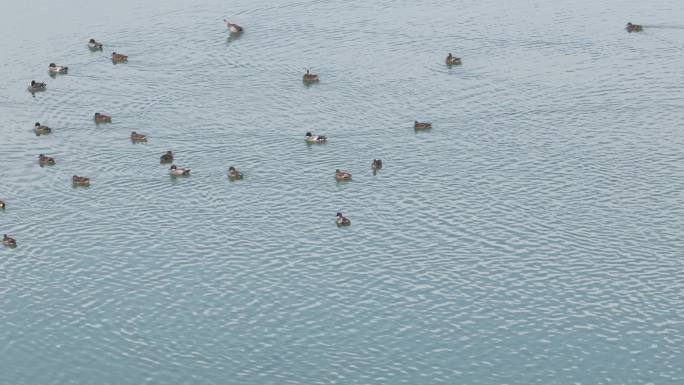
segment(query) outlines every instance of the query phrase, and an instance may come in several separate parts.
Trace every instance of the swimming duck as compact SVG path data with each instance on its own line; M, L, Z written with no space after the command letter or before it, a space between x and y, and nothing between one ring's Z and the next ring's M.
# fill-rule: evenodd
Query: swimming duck
M347 181L352 179L352 174L348 172L342 170L336 169L335 174L335 179L338 181Z
M320 135L314 135L310 132L307 132L305 136L305 141L309 143L326 143L327 139L326 136Z
M49 127L41 125L39 122L36 122L34 126L34 131L35 129L36 136L45 135L51 133L51 129Z
M123 62L127 61L128 56L114 52L113 52L111 56L111 60L114 62Z
M228 170L228 176L230 180L238 180L243 178L243 174L233 166L230 166Z
M83 177L75 175L73 175L72 178L72 183L75 185L80 185L85 186L89 185L89 183L90 181L88 177Z
M190 171L190 169L178 168L177 166L173 165L170 168L170 174L173 176L178 176L189 175Z
M43 154L39 154L39 164L42 165L55 165L55 161L54 158L50 157L47 156Z
M106 115L96 112L94 115L94 119L96 123L102 123L111 122L112 119L111 116Z
M630 22L628 22L626 26L626 30L629 32L641 31L643 30L643 26L641 25L633 24Z
M371 166L372 170L378 170L382 168L382 160L378 159L373 159Z
M236 24L231 23L224 19L224 21L226 24L231 34L238 34L243 32L243 28Z
M0 209L4 210L6 206L6 204L2 201L0 201Z
M172 151L168 151L160 157L160 163L170 163L173 161L174 157Z
M46 88L46 83L41 82L37 82L34 80L33 79L28 87L28 90L31 92L44 91Z
M432 127L431 123L426 122L422 122L414 121L414 129L418 130L421 129L428 129L432 128Z
M50 63L49 65L48 72L54 74L59 73L63 74L67 73L68 69L68 67L64 66L58 66L54 63Z
M446 59L446 64L449 65L460 65L461 63L461 59L457 57L455 57L450 53L449 53Z
M308 69L307 69L306 73L303 76L303 81L306 82L315 82L319 81L319 79L318 75L314 74L311 74Z
M147 140L146 135L137 133L138 132L132 131L130 138L131 138L131 141L136 142L146 141Z
M12 247L13 248L17 246L16 240L6 234L4 234L3 239L3 245L8 247Z
M100 43L91 38L88 43L88 47L92 50L102 50L103 45Z
M336 223L338 227L343 226L349 226L351 225L351 221L347 218L342 215L342 213L338 212L336 215Z

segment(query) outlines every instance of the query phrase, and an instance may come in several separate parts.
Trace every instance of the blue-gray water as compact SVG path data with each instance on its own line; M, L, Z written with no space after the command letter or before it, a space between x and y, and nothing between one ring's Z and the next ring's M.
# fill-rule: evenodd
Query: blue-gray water
M0 249L0 385L89 384L684 384L684 12L680 0L646 1L356 1L168 1L60 2L40 0L3 2L0 8L0 198L9 205L0 215L0 233L12 233L20 247ZM190 178L172 180L158 156L173 149L178 165L193 169ZM306 130L329 136L329 144L308 147L302 139ZM246 28L241 38L228 40L224 16ZM49 62L70 66L70 74L51 79L46 71ZM30 79L47 81L48 91L33 96L25 90ZM300 77L307 67L321 76L321 83L305 88ZM72 174L91 176L91 188L71 188ZM225 170L233 164L247 175L243 181L228 182ZM336 184L333 175L337 167L353 172L353 182ZM53 128L53 134L36 138L31 129L36 120ZM113 124L95 126L91 117L95 111L113 115ZM338 229L333 222L337 210L351 218L352 228ZM447 69L443 59L449 51L463 58L463 65ZM113 65L107 56L112 50L129 55L128 64ZM40 168L36 161L39 152L55 157L57 166ZM90 53L85 44L91 36L105 43L104 52ZM132 144L128 138L132 129L150 136L146 144ZM627 21L646 24L645 32L628 34L623 28ZM432 131L414 133L413 120L433 121ZM382 158L385 168L373 176L371 159Z

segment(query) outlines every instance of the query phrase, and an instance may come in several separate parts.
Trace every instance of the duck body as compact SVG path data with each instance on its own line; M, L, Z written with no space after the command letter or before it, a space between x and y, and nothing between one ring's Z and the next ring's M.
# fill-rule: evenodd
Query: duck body
M6 234L4 234L3 237L3 245L8 247L12 247L12 248L17 246L16 240Z
M27 89L31 92L35 92L42 91L46 90L46 83L41 82L37 82L34 80L32 80L29 85Z
M114 62L126 62L128 57L129 56L121 54L114 52L111 55L111 60Z
M160 163L170 163L173 161L174 157L172 151L168 151L160 157Z
M48 72L52 74L66 74L68 70L68 67L64 66L58 66L54 63L50 63L48 68Z
M102 114L96 112L94 115L94 119L96 123L108 123L112 121L112 120L111 116L106 115Z
M72 183L73 185L84 186L88 186L90 182L89 178L75 175L73 175L72 178Z
M371 166L372 170L380 170L382 167L382 160L378 159L373 159Z
M34 129L36 136L46 135L51 133L51 129L49 127L41 125L39 122L36 122L34 126Z
M305 74L303 76L303 81L308 83L320 81L318 75L314 74L311 74L308 69Z
M90 39L87 45L89 49L94 51L97 50L102 50L103 46L103 44L94 40L95 39Z
M635 32L644 30L642 25L633 24L630 22L628 22L626 26L626 30L629 32Z
M186 176L190 174L190 169L188 169L180 168L174 165L173 164L170 168L170 174L173 176Z
M341 170L337 169L335 173L335 179L338 181L348 181L352 180L352 174L348 172Z
M146 135L137 133L138 132L133 131L130 137L131 141L136 142L140 142L147 141Z
M445 61L447 66L448 64L449 66L454 65L460 65L461 63L461 59L451 55L453 54L449 53Z
M38 160L40 165L55 165L55 162L54 158L47 156L43 154L39 154L39 158Z
M349 226L351 225L351 221L347 218L342 215L342 213L338 212L336 215L336 224L338 227Z
M418 130L423 129L428 129L432 128L432 124L427 122L422 122L414 121L414 129Z
M327 137L322 135L314 135L310 132L307 132L305 136L305 141L308 143L326 143L327 139Z
M243 179L243 175L239 170L232 166L228 168L228 176L230 180L238 180Z
M243 28L237 24L231 23L225 19L224 18L224 22L225 22L228 29L231 34L239 34L243 32Z

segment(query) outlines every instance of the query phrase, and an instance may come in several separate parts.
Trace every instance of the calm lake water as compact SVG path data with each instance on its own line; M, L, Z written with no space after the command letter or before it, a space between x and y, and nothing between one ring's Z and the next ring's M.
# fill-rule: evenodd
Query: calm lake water
M644 1L357 1L132 1L3 1L0 9L0 197L8 206L0 215L0 232L14 235L17 249L0 248L0 385L99 384L684 384L684 10L680 0ZM192 168L192 177L172 179L158 156L173 149L178 166ZM302 139L306 130L329 136L327 145L307 146ZM244 26L244 35L229 40L223 17ZM46 72L49 62L70 66L69 74L51 79ZM25 89L31 79L48 82L48 91L33 96ZM320 83L307 87L300 78L307 67L322 77ZM72 188L71 175L91 176L91 188ZM352 227L339 230L333 221L337 210L351 218ZM52 135L36 137L31 129L36 120L53 128ZM245 173L245 180L229 182L225 171L232 164ZM353 172L353 182L335 183L336 167ZM443 61L448 51L463 58L463 65L447 68ZM108 56L113 50L130 56L127 64L113 65ZM94 111L113 115L112 124L94 125ZM85 45L90 37L105 43L104 52L90 52ZM148 143L132 144L128 137L133 130L149 135ZM432 131L414 132L413 120L432 121ZM38 153L55 157L56 166L40 168ZM626 33L627 20L647 26L642 33ZM382 158L385 167L374 176L370 168L372 158Z

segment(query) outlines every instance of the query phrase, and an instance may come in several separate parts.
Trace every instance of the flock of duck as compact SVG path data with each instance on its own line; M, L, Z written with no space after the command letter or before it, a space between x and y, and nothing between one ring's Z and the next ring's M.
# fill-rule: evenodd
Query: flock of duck
M322 144L328 142L325 135L315 135L308 131L304 138L307 143L314 144ZM172 177L190 176L190 169L184 168L171 164L169 172ZM68 73L68 67L50 63L48 67L48 73L52 76ZM46 83L31 80L27 90L32 93L43 91L47 89ZM335 169L335 179L339 182L349 181L353 178L351 172ZM75 186L89 186L90 181L88 177L73 175L71 183ZM228 170L228 178L232 181L243 179L243 173L231 165ZM239 35L244 31L242 27L223 19L231 35ZM34 128L36 136L51 134L51 129L36 121ZM336 213L336 223L337 227L351 226L351 221L340 212ZM50 166L56 164L54 158L39 153L38 161L41 166ZM303 82L307 84L318 82L319 78L318 74L313 74L307 69L303 76ZM111 123L112 117L96 112L93 117L96 124L105 123ZM112 51L111 57L112 63L120 63L127 62L128 56ZM103 50L103 44L91 38L86 46L92 51L99 51ZM460 65L462 60L449 53L445 60L446 66ZM171 150L160 156L160 164L173 163L174 156ZM3 245L9 247L17 247L17 241L7 234L3 234ZM432 123L414 121L414 130L427 130L432 128ZM130 138L132 142L142 142L147 140L145 135L132 131ZM643 31L643 26L628 22L625 29L629 32ZM382 160L374 158L370 166L374 173L382 168ZM6 204L0 199L0 210L5 210Z

